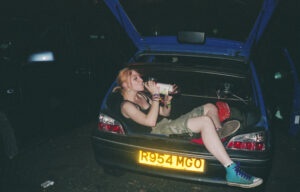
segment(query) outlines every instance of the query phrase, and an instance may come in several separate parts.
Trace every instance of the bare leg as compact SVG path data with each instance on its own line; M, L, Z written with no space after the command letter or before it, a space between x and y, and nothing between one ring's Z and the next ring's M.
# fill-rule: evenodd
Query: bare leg
M215 128L215 124L212 118L207 114L214 111L208 111L205 116L196 117L188 120L187 125L193 132L201 132L203 142L208 151L225 167L226 173L226 180L228 185L241 187L246 188L250 188L255 187L263 183L263 179L256 177L250 175L244 172L237 164L233 163L220 140Z
M189 119L187 123L188 128L192 130L194 132L198 133L200 132L205 146L210 153L215 156L218 161L225 167L229 165L233 162L230 158L225 149L222 143L219 138L219 137L215 129L215 126L213 120L208 116L199 116L201 117L197 117Z
M214 104L208 103L203 106L204 108L204 115L206 115L210 117L214 124L216 129L218 130L219 129L222 127L220 122L218 114L218 110L216 106Z

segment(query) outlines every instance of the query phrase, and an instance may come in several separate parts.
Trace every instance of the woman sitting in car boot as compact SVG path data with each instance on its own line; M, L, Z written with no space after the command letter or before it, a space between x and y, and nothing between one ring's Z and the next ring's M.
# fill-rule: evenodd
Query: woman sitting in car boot
M263 183L262 179L250 175L246 173L235 163L231 159L227 153L220 139L221 138L228 136L221 133L236 131L240 126L240 122L236 120L228 121L222 125L219 119L217 107L214 105L209 103L196 108L188 113L183 115L176 119L172 120L167 118L170 114L172 108L171 103L173 97L169 95L165 95L163 99L164 106L159 105L160 99L159 88L154 81L144 82L139 73L133 69L125 68L119 72L117 80L119 86L115 88L115 91L119 91L123 97L123 101L121 105L121 112L124 117L144 126L152 127L151 133L168 135L173 134L180 134L187 133L191 134L196 133L200 133L204 144L208 151L225 167L226 173L226 178L228 185L248 188L257 186ZM144 92L146 88L153 98L148 98Z

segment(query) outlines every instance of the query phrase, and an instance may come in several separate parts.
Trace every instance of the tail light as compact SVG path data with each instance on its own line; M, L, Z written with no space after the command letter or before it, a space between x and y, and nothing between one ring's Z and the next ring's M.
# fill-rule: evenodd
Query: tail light
M266 149L265 142L265 132L261 131L260 132L256 132L247 134L239 135L232 138L230 140L226 146L226 148L230 149L248 151L263 151Z
M119 134L125 134L125 132L122 126L119 122L112 118L106 115L102 114L99 115L98 130L103 131Z

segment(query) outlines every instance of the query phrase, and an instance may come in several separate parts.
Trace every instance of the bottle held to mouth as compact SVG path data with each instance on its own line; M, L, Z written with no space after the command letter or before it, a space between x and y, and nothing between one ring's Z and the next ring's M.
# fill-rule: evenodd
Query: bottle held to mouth
M171 94L173 91L173 85L169 84L161 83L156 83L156 84L159 88L159 93L163 95Z
M168 84L159 82L157 82L157 79L153 77L149 77L148 80L149 81L155 81L157 86L158 88L159 86L159 93L162 95L175 95L179 93L177 85L172 84Z

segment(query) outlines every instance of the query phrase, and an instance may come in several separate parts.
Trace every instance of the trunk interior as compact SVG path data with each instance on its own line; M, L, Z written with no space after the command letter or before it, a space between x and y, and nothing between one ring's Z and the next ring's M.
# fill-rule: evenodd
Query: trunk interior
M172 105L172 110L171 114L169 118L174 119L190 111L194 108L204 104L209 103L216 104L216 102L223 102L227 103L230 109L230 117L227 119L238 119L241 123L241 129L246 130L244 129L249 129L255 125L260 119L260 113L258 108L252 104L245 103L245 101L241 101L237 99L228 98L226 99L219 99L216 97L203 97L195 95L179 94L173 96ZM107 103L107 107L106 111L111 115L120 121L126 128L128 133L147 133L148 135L150 129L142 126L131 124L133 123L127 124L128 120L122 116L120 110L120 106L123 99L120 93L112 93L108 98Z

